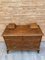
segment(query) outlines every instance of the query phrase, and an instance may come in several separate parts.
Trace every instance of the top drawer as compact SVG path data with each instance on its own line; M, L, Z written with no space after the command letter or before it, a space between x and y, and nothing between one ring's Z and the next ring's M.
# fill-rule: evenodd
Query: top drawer
M22 37L20 36L5 36L4 39L7 40L22 40Z

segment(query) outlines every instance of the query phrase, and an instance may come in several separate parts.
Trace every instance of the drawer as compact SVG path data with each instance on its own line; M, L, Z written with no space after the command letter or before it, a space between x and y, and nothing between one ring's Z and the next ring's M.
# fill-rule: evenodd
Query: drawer
M5 36L4 39L7 40L20 40L21 39L22 41L22 36Z
M35 46L37 47L29 45L23 46L25 45L21 46L23 45L17 45L13 44L11 45L6 46L9 47L6 49L11 50L17 50L15 51L20 50L38 50L39 48L39 46Z
M9 50L22 50L22 46L21 45L17 45L13 44L12 45L8 45L7 48Z
M40 36L23 36L23 38L22 36L23 40L32 41L38 41L36 40L40 41L42 37Z

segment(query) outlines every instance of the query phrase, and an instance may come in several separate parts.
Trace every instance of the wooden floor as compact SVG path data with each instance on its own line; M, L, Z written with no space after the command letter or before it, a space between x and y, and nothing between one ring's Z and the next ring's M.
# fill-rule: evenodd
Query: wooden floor
M45 60L45 42L42 42L40 48L40 53L38 55L38 53L33 51L32 53L32 51L28 51L27 53L27 51L23 52L25 51L21 52L22 51L11 52L8 54L7 55L5 43L4 42L0 42L0 60Z

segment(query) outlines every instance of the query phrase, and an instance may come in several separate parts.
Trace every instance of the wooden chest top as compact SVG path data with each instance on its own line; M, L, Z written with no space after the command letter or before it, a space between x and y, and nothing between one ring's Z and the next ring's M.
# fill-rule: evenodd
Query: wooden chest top
M39 26L40 25L38 25L35 23L28 25L16 25L15 28L13 30L13 26L10 30L8 27L6 27L4 33L3 31L3 36L42 36L43 34ZM11 25L15 25L16 24L9 24ZM34 25L36 26L38 27L34 27ZM32 27L33 25L33 29ZM8 24L8 26L9 26L9 25Z

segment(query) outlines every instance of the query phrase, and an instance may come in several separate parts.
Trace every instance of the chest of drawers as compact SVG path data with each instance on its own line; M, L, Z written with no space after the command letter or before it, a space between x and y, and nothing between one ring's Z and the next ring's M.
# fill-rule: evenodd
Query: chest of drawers
M12 23L12 24L10 24L5 28L5 31L3 32L3 38L4 38L7 47L7 52L9 52L9 51L28 51L31 50L31 51L38 51L39 52L40 48L41 39L43 34L39 26L39 25L37 25L37 24L33 23L34 25L31 24L30 25L17 25L15 26L15 24ZM33 28L32 28L33 25ZM34 25L35 25L35 26ZM37 26L37 27L36 27Z

